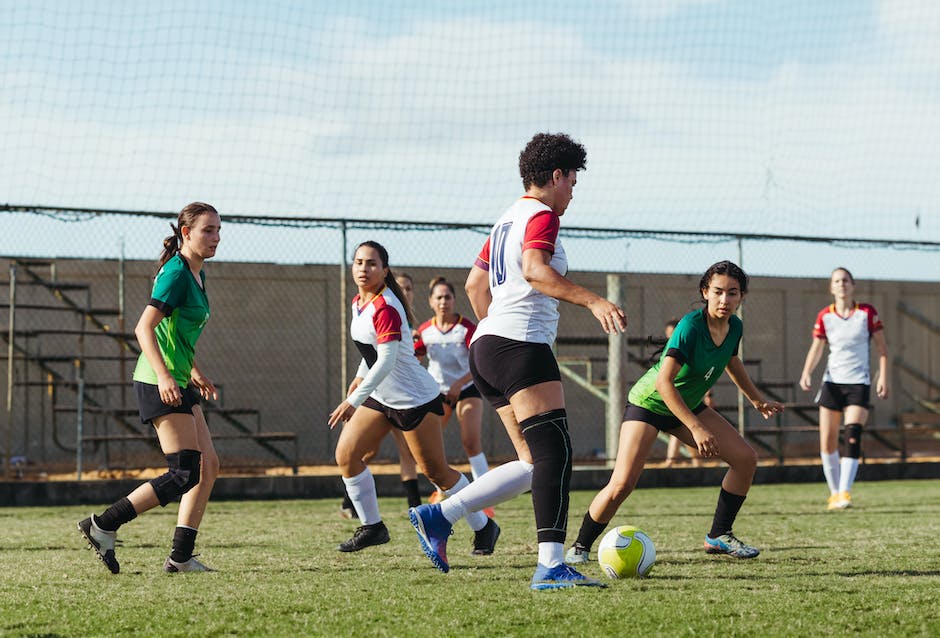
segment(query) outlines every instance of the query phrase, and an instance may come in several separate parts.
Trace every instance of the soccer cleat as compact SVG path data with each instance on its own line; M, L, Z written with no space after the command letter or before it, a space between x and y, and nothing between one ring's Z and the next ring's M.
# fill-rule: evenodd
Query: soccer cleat
M712 554L724 554L743 559L753 558L759 555L761 550L743 543L730 532L713 538L706 535L704 543L704 547L707 553Z
M340 517L347 519L352 519L357 518L357 514L354 506L352 502L348 496L344 495L339 512Z
M482 529L475 532L472 555L481 556L491 555L494 551L501 530L496 521L490 518Z
M359 551L367 547L384 544L389 542L390 538L388 530L383 521L379 521L378 523L360 526L356 529L352 537L338 546L337 550L343 552L352 552Z
M168 557L165 562L163 568L165 572L170 573L197 572L216 572L216 570L209 567L197 560L195 555L185 562L177 562Z
M587 577L581 574L568 564L563 563L551 568L538 563L530 585L531 589L538 591L554 590L581 586L606 588L607 585L595 579Z
M839 509L847 509L852 507L852 498L850 492L841 492L839 495L839 503L838 505Z
M452 524L444 517L439 504L428 504L409 509L409 518L417 533L421 547L434 566L444 573L449 572L449 565L446 553L446 547L448 538L452 532Z
M590 561L589 554L589 549L585 547L577 542L566 551L565 562L569 564L582 564Z
M88 542L90 548L94 549L98 557L113 574L118 574L120 570L119 564L115 556L116 531L111 531L103 530L96 525L93 515L77 523L80 532Z
M842 509L842 501L840 493L834 493L829 496L827 504L827 510L831 511L834 510Z

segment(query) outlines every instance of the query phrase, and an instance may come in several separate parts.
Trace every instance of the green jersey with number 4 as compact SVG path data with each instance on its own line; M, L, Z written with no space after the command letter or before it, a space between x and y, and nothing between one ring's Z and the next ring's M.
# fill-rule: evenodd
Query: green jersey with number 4
M739 343L743 333L743 324L739 317L731 315L728 333L722 344L714 344L706 322L707 309L690 312L681 319L667 343L661 359L635 383L628 396L629 402L657 414L666 415L672 414L655 387L655 382L664 358L668 356L676 358L682 365L674 380L674 384L685 403L691 410L697 408L710 388L717 382L731 358L737 354Z

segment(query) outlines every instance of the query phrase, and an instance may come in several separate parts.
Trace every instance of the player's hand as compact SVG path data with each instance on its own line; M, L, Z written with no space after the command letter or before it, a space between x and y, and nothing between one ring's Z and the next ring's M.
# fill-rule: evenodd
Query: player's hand
M879 380L876 386L876 392L878 397L883 400L887 398L889 394L889 388L887 383L880 379Z
M162 402L166 405L177 407L182 404L182 394L179 386L175 379L171 375L167 374L159 376L158 383L158 391Z
M625 313L621 308L609 301L601 297L597 297L594 301L589 304L588 308L599 322L602 328L606 334L616 334L618 331L622 333L626 331L627 325L627 319Z
M801 376L799 383L800 386L803 391L809 391L812 386L812 380L810 375L806 374Z
M702 425L695 428L690 428L694 440L699 453L703 457L713 457L719 455L719 446L717 440L711 431Z
M781 403L776 401L758 401L753 403L753 405L762 415L766 419L768 419L775 414L781 413L785 410L785 406Z
M207 400L218 401L218 395L217 388L211 380L194 367L191 372L190 381L192 385L196 387L202 397Z
M345 423L354 415L355 408L345 400L330 413L328 423L331 430L341 421Z
M456 384L450 387L445 395L445 402L452 406L456 406L457 401L461 392L461 387Z

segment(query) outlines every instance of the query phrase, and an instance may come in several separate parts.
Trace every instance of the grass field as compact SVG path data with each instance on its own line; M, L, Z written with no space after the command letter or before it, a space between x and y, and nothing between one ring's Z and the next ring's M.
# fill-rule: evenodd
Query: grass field
M219 573L166 575L161 570L175 522L175 507L149 512L121 529L121 574L113 577L86 548L74 525L92 508L1 508L0 634L4 636L477 636L940 636L940 481L858 483L854 510L826 513L824 485L756 485L739 518L735 533L764 550L760 557L748 562L706 555L700 548L717 498L717 487L640 490L631 496L614 522L640 525L657 543L658 559L649 579L610 581L610 589L534 593L527 588L535 562L534 522L528 494L496 508L503 531L495 556L470 557L470 530L461 522L449 544L450 574L437 573L420 551L401 498L380 501L393 538L389 544L350 555L338 553L334 546L353 532L354 523L339 518L335 501L211 502L196 549ZM573 492L568 537L573 538L592 493ZM599 577L600 569L593 563L584 571Z

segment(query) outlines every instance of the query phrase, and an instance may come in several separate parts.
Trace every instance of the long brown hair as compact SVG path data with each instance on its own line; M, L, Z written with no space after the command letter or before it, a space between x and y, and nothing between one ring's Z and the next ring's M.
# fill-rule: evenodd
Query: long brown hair
M184 207L180 212L176 224L170 223L173 234L166 237L163 241L163 249L158 262L160 268L181 250L183 238L181 231L183 227L192 227L199 216L208 213L219 215L217 211L212 205L201 202L193 202Z
M393 292L400 302L405 310L407 319L410 327L416 327L415 319L413 312L401 288L396 280L395 275L389 265L389 258L387 250L379 243L371 240L367 240L359 244L354 251L354 255L359 248L364 246L372 248L378 252L383 267L388 269L383 283Z

